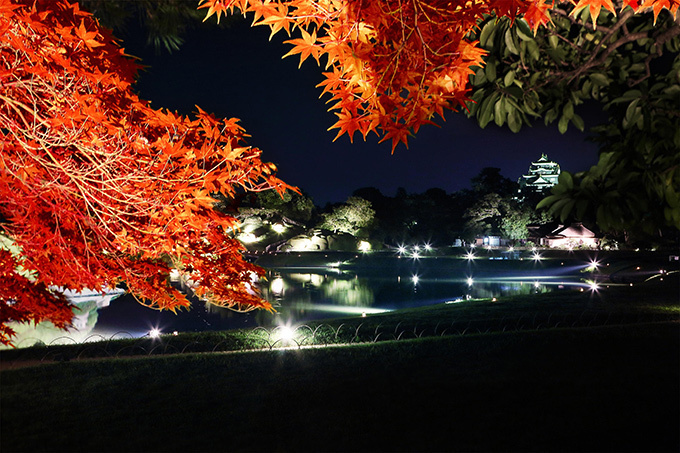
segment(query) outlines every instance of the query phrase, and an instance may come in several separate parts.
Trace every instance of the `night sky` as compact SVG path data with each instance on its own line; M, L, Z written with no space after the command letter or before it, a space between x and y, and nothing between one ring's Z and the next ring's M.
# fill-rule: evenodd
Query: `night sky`
M365 143L358 133L352 145L346 135L333 142L337 130L326 131L334 122L335 114L327 112L326 98L318 99L322 89L314 87L322 80L321 70L311 58L298 69L299 57L281 58L290 47L281 43L286 37L281 33L268 42L269 29L264 27L250 28L249 21L239 20L227 28L201 27L187 33L181 50L169 54L164 50L157 52L145 43L140 32L132 30L121 38L128 53L140 57L147 68L140 76L137 87L140 97L151 101L154 108L167 108L185 115L195 111L195 104L219 117L236 117L251 136L249 144L263 149L263 160L277 164L280 178L309 194L318 206L343 201L357 188L373 186L392 197L399 186L411 193L419 193L433 187L439 187L450 193L470 186L470 180L484 167L499 167L502 175L515 180L543 153L570 172L585 170L597 162L597 147L586 140L587 135L572 128L564 135L558 134L556 123L546 128L542 123L514 134L490 124L485 130L461 114L450 113L441 128L425 125L411 141L408 149L400 145L392 155L390 142L378 144L377 136L371 135Z

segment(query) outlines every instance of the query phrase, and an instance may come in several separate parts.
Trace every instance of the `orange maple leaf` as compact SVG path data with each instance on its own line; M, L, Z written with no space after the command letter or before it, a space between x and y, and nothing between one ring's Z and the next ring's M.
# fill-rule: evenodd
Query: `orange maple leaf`
M531 28L535 36L538 29L541 25L545 26L549 23L553 23L548 12L554 5L554 1L552 5L542 0L534 0L524 14L524 19Z
M96 31L88 32L84 26L84 21L81 20L81 24L75 31L76 35L83 40L86 46L91 50L96 47L104 46L93 38L98 37L98 34Z
M232 11L235 5L236 0L200 0L200 6L196 9L209 8L203 21L204 22L210 17L216 13L218 25L222 14L226 14L228 10ZM244 2L247 6L247 0L235 6L241 6Z
M680 4L680 0L644 0L639 6L638 10L652 9L654 16L654 25L656 23L658 16L662 9L668 9L675 18L677 16L678 8Z
M615 8L611 0L580 0L574 8L570 15L575 15L584 8L589 7L589 12L593 23L594 29L597 25L597 19L599 15L601 8L603 7L614 14L616 14Z
M317 62L317 64L320 64L319 57L321 50L320 46L316 44L317 39L316 32L309 33L305 30L301 29L302 38L298 38L285 41L283 42L286 43L294 44L294 47L286 54L282 58L298 54L300 54L300 60L298 68L300 68L302 63L311 55Z

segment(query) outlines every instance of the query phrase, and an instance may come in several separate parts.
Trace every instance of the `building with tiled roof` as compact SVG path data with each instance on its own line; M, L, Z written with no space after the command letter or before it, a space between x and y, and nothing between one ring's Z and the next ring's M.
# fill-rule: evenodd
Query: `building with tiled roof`
M520 177L518 181L520 188L520 193L527 194L532 193L547 194L548 190L558 182L558 178L561 171L558 163L549 160L546 154L542 154L540 159L531 163L528 173Z

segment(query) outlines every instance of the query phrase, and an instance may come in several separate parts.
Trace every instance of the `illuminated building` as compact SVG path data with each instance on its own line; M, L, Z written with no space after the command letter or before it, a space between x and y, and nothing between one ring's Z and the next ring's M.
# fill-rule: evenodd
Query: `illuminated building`
M520 187L519 191L524 194L533 193L545 194L548 190L558 182L558 178L561 171L558 163L549 160L546 154L542 154L540 158L536 161L531 163L528 174L522 175L518 181Z

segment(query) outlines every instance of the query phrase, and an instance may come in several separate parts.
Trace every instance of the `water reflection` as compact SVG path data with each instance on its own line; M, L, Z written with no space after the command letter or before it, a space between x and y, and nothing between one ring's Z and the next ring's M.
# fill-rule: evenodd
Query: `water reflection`
M591 287L582 280L584 264L539 261L507 263L464 259L408 260L393 258L347 268L339 266L304 268L270 268L258 285L262 295L276 307L276 313L257 311L244 314L194 301L190 310L180 310L177 315L170 312L161 312L143 307L130 296L122 296L108 307L102 308L102 304L81 305L82 318L77 330L84 335L100 335L107 338L122 331L134 337L145 336L152 329L159 329L163 332L215 330L300 323L311 320L342 316L358 316L405 308L483 298L499 298L516 295L527 295L577 287L588 291ZM24 333L28 340L21 346L28 346L38 340L49 344L53 338L31 331ZM54 335L64 335L59 330Z
M301 321L332 316L357 315L382 312L402 308L426 305L456 300L505 297L515 295L524 295L548 292L553 290L586 285L576 276L527 275L511 277L493 276L471 277L469 272L450 277L433 271L429 276L426 270L420 274L408 274L401 272L327 272L323 268L304 273L282 269L270 270L260 284L263 297L275 304L277 312L275 318L282 322Z

